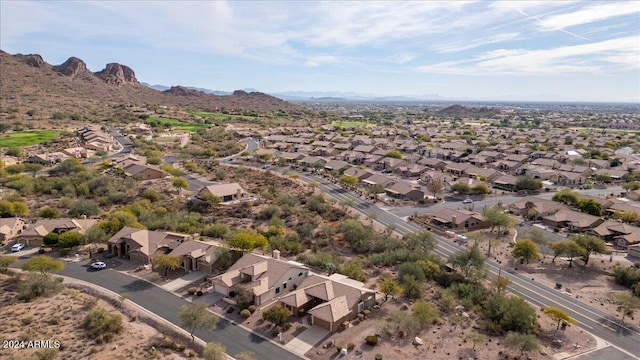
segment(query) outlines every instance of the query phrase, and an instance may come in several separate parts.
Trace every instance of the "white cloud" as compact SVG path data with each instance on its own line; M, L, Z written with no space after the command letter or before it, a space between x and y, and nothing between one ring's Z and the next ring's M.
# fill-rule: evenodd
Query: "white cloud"
M494 35L484 38L477 39L468 41L460 41L448 44L435 46L435 50L442 53L449 53L462 51L471 49L483 46L507 41L514 40L521 38L521 34L516 32L511 33L506 33Z
M567 46L541 50L513 49L501 49L482 53L469 60L449 61L418 67L419 71L434 73L469 75L524 75L590 72L613 72L640 68L637 54L640 52L640 35L638 35L581 45Z
M626 2L604 3L593 5L577 11L543 17L540 22L540 26L546 30L563 29L604 20L625 15L629 15L640 12L640 2L632 1L634 2Z

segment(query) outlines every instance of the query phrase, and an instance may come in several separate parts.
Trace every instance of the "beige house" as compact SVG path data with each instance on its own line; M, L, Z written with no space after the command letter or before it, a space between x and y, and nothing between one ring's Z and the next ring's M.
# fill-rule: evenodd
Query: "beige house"
M193 239L192 235L160 231L154 231L129 227L124 227L107 241L108 247L108 251L115 256L127 258L131 260L147 264L151 263L154 256L161 254L166 254L177 248L181 243ZM185 254L191 254L190 252L184 251ZM194 254L198 253L194 249Z
M71 231L75 232L84 233L89 228L99 221L96 219L80 219L63 218L59 219L42 219L31 225L25 230L13 238L18 242L24 243L27 245L43 245L43 237L52 232L58 234L60 234Z
M296 289L299 285L309 274L309 269L302 264L290 261L279 260L279 252L275 249L273 257L251 253L247 253L235 263L224 273L212 279L214 291L223 295L231 297L241 289L251 291L256 306L264 305L274 298Z
M24 219L12 217L14 218L0 218L0 244L3 244L17 235L21 233L24 228L25 223Z
M222 202L226 202L236 200L240 200L244 198L248 197L248 193L237 183L228 183L226 184L216 184L207 186L198 191L198 194L203 197L207 195L213 195L219 198Z
M441 208L427 215L430 223L436 226L458 231L470 231L476 229L481 228L485 219L483 215L474 211L462 210L456 210L445 208Z
M309 323L322 327L332 332L338 330L343 322L355 319L359 313L375 305L375 292L365 287L363 283L348 278L340 274L335 274L329 277L313 273L303 280L295 291L278 298L279 303L297 316L306 312L310 315Z
M182 242L174 249L170 253L170 255L180 257L182 260L182 267L188 271L204 270L210 272L214 271L214 265L218 258L216 251L218 247L209 243L197 240L189 240Z

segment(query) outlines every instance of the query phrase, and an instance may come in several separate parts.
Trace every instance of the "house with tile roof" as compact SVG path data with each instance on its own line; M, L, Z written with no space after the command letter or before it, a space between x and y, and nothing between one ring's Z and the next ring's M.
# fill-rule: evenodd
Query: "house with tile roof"
M162 254L166 254L177 248L180 244L188 240L194 240L192 235L161 231L155 231L130 227L124 227L110 238L107 242L109 252L117 257L121 257L146 264L150 264L155 256Z
M19 234L23 231L25 224L24 219L15 217L10 218L0 218L0 244L4 244L6 242Z
M363 283L350 279L342 274L334 274L329 277L317 274L311 274L301 282L296 290L277 298L280 305L288 309L296 316L306 313L310 315L309 322L332 332L337 331L342 323L355 319L359 313L372 307L375 303L375 292L365 287Z
M212 284L215 292L231 298L240 290L250 291L253 296L253 301L256 306L261 306L266 304L276 297L290 292L298 288L299 284L309 275L310 271L305 265L296 262L279 260L279 252L275 249L273 257L251 253L246 253L229 268L226 272L211 279Z
M38 220L33 224L29 225L27 229L14 237L17 242L25 243L27 245L43 245L43 238L48 234L52 232L57 234L61 234L69 231L83 233L89 228L99 221L96 219L83 219L61 218L59 219L42 219Z

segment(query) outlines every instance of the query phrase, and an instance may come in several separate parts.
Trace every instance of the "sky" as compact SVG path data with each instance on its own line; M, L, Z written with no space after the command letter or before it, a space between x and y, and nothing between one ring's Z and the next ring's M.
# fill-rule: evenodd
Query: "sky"
M225 91L250 88L269 93L292 91L357 93L385 96L421 96L476 100L531 100L640 102L640 1L451 1L367 2L345 1L194 1L24 1L0 0L0 49L12 54L40 54L49 64L60 64L72 55L83 59L91 71L100 71L107 63L116 62L132 67L139 81L155 84L192 86Z

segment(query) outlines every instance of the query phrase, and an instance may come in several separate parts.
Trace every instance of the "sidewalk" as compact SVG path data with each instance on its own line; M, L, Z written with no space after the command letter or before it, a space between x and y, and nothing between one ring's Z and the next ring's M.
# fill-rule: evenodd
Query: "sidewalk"
M194 271L174 280L159 286L170 292L175 292L180 289L185 287L200 279L203 279L206 275L205 273L198 271Z

